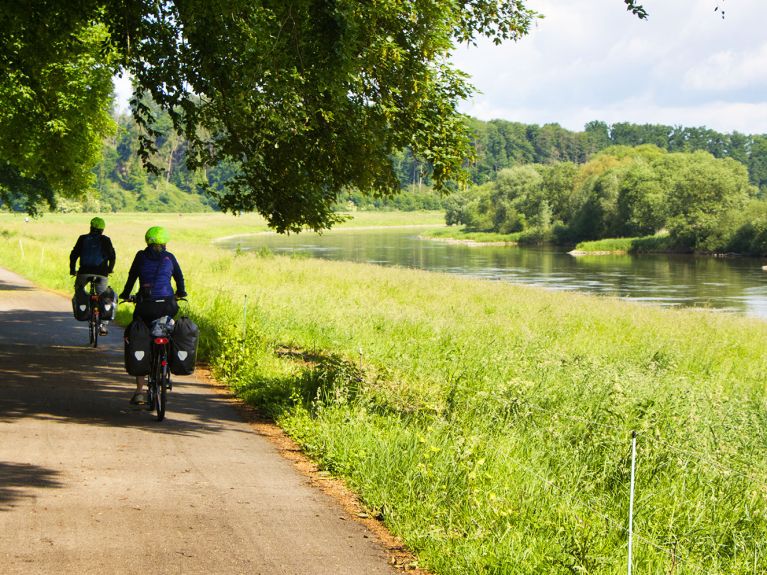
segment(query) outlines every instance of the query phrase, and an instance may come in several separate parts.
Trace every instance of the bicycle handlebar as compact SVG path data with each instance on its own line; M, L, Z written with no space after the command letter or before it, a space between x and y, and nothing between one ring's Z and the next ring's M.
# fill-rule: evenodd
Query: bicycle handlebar
M128 299L123 299L119 300L119 303L137 303L135 295L131 295ZM188 299L185 297L178 297L174 296L176 301L183 301L188 302Z

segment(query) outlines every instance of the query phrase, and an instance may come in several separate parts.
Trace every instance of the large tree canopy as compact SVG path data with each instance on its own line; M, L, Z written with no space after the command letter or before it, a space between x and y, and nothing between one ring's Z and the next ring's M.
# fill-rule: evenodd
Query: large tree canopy
M472 90L464 74L449 65L452 46L486 36L497 42L525 35L537 14L521 0L176 0L6 0L0 3L0 189L2 200L19 191L31 199L51 198L53 189L65 195L78 195L87 186L99 140L109 131L110 75L125 70L136 79L132 113L144 132L142 154L149 166L157 133L147 97L171 114L174 130L188 139L190 168L202 168L225 161L238 169L218 199L220 206L233 211L259 210L278 231L328 227L334 220L332 205L343 188L356 188L371 194L390 194L398 189L390 154L405 147L430 165L437 189L462 178L462 166L469 151L468 132L455 107ZM624 0L628 9L641 18L646 14L633 0Z

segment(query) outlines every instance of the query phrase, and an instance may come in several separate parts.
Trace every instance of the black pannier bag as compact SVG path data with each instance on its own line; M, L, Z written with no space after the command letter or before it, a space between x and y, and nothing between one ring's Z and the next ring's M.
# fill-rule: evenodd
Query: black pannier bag
M149 329L141 319L134 320L126 329L124 334L125 348L125 369L130 375L137 376L149 375L150 370L151 338Z
M183 317L176 320L172 336L172 342L170 358L170 370L175 375L190 375L194 372L199 334L198 326L188 317Z
M76 320L81 321L87 321L89 318L89 298L90 296L88 292L82 289L77 289L72 299L73 314Z
M115 320L116 309L115 302L116 297L114 291L111 287L106 287L108 288L99 295L99 300L100 316L102 320Z

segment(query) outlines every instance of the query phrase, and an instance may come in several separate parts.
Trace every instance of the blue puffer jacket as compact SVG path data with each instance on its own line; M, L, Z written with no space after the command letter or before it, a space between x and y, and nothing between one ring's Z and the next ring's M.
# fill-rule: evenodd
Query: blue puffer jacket
M176 296L181 297L186 297L184 278L179 265L174 255L166 250L156 251L150 247L137 252L130 269L128 277L120 298L125 299L129 296L137 279L139 280L139 293L142 297L161 298L173 297L174 293L171 283L171 276L174 280L176 285Z

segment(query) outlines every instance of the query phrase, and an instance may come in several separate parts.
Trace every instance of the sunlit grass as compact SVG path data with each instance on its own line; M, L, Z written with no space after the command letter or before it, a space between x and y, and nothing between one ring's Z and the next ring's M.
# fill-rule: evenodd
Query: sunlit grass
M600 240L586 241L578 243L575 248L575 252L592 253L650 253L657 252L662 253L684 251L688 251L685 249L680 250L674 243L671 237L666 233L659 233L659 234L648 236L624 238L609 238Z
M421 562L440 574L497 573L576 573L607 574L625 572L631 432L638 431L637 491L634 552L636 573L749 574L767 572L767 399L765 389L767 324L762 321L707 312L662 309L603 298L466 279L420 271L219 250L209 242L213 237L264 230L262 222L218 216L132 216L107 218L107 229L118 250L118 273L111 284L120 286L148 225L168 225L172 235L171 246L187 276L193 315L203 329L202 353L217 374L242 397L276 418L323 467L345 477L369 507L417 552ZM0 263L46 285L68 292L67 257L88 216L60 216L24 224L20 217L0 216Z
M634 243L638 238L611 238L607 239L597 240L581 242L576 245L575 251L586 252L586 253L593 252L627 253L631 250Z
M426 231L421 234L423 237L430 238L448 240L455 240L464 242L487 243L501 243L516 244L522 234L521 233L505 234L490 232L472 232L452 226L439 229Z

